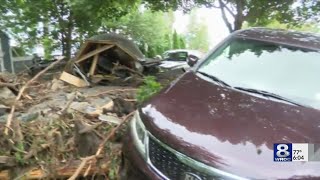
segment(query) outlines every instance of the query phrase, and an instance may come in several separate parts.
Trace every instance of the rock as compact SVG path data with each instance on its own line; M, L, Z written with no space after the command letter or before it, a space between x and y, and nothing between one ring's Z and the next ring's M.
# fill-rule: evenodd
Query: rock
M36 113L32 113L24 114L17 118L20 119L22 121L31 121L37 119L39 116L39 112L34 112Z
M87 102L72 102L70 106L70 109L72 109L80 112L86 114L93 116L98 116L102 113L102 109L101 111L100 109L93 106Z
M6 114L8 114L6 113L10 111L10 107L8 107L4 105L0 104L0 116L2 116Z
M134 103L123 100L125 99L120 98L116 98L112 101L114 102L113 111L113 112L117 113L118 117L119 116L125 115L130 113L136 109Z
M109 123L120 124L122 120L117 117L114 116L101 114L98 118L100 119L98 120L109 122Z
M89 126L81 121L77 120L75 122L75 144L78 152L81 157L84 157L95 154L101 142L101 138L93 131L88 132L84 133L80 133L80 131Z
M51 90L54 91L61 89L63 89L64 85L64 82L60 80L56 79L53 79L52 81Z
M112 101L112 99L110 97L106 96L102 97L104 98L96 98L90 99L90 103L98 107L100 107L104 106Z
M7 99L15 99L16 97L16 96L10 89L6 87L2 87L1 89L0 87L0 99L6 100Z
M97 117L104 112L102 111L105 110L112 110L113 106L113 102L110 98L106 97L108 98L96 99L91 99L90 103L88 102L72 102L69 108L83 113L92 116Z

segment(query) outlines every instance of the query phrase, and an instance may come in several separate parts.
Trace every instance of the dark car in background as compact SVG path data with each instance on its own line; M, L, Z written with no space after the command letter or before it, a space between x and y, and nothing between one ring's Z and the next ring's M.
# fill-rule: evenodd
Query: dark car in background
M320 143L320 37L316 35L291 31L254 28L236 32L232 34L189 71L185 73L169 86L143 104L136 113L131 122L128 134L124 141L123 154L122 179L165 179L184 180L245 179L320 179L320 162L274 162L274 143Z

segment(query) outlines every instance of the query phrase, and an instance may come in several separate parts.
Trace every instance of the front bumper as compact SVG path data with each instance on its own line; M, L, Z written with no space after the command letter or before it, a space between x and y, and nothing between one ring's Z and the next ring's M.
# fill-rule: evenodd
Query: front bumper
M133 139L131 133L131 129L129 128L128 132L124 139L123 143L122 158L122 162L120 170L120 179L123 180L142 180L140 179L146 180L150 179L155 180L162 180L163 178L156 173L147 163L142 157L140 153L136 148L133 142Z

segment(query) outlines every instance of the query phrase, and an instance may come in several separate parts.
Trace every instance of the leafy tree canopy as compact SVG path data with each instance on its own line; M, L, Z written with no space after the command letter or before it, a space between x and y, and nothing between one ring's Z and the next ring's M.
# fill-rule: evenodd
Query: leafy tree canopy
M140 1L126 0L110 0L106 1L96 0L17 0L13 1L9 0L0 0L1 5L0 10L2 17L0 20L0 27L13 35L16 40L26 47L34 47L35 44L41 43L45 48L48 55L53 49L60 49L66 57L70 57L73 46L79 46L79 44L75 44L75 42L81 42L83 39L107 28L101 23L105 20L113 20L126 14L133 9L137 8Z
M244 22L261 26L267 24L271 20L276 20L282 23L296 23L297 16L295 3L297 3L297 0L272 0L274 1L266 0L193 0L189 1L181 0L163 0L159 1L151 0L144 0L147 6L155 10L179 9L182 9L186 11L190 11L193 7L202 6L218 8L220 9L223 19L230 32L241 29ZM313 4L312 7L316 7Z

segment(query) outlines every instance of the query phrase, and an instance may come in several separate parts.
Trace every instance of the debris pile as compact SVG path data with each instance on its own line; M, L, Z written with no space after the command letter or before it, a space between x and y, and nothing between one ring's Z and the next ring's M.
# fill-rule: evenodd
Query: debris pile
M75 57L71 60L60 78L62 80L78 87L90 86L92 84L102 84L107 85L111 84L116 85L133 84L134 82L138 85L141 83L143 75L143 71L152 69L152 67L156 67L160 62L160 60L154 60L152 61L146 60L144 56L137 46L131 41L117 34L103 34L92 37L83 44Z
M50 81L42 81L41 77L49 67L48 67L31 79L24 76L18 77L9 75L0 75L0 179L20 179L67 178L74 179L79 176L91 177L100 176L115 180L120 158L121 137L125 131L125 125L136 108L135 94L136 89L132 87L106 86L97 86L85 88L78 88L70 85L56 78Z
M136 87L142 83L144 75L157 74L157 70L160 60L147 60L133 42L116 34L106 34L93 37L85 42L76 56L68 61L63 71L55 66L65 65L64 58L59 59L34 70L31 78L24 74L16 75L0 73L0 179L31 179L66 178L75 179L79 176L89 177L104 176L108 179L116 179L119 166L121 142L121 137L124 133L126 125L136 108ZM144 91L143 98L155 92L163 86L154 84L152 78L151 86ZM166 84L175 76L167 73L160 77ZM54 69L54 73L48 76L48 71Z

